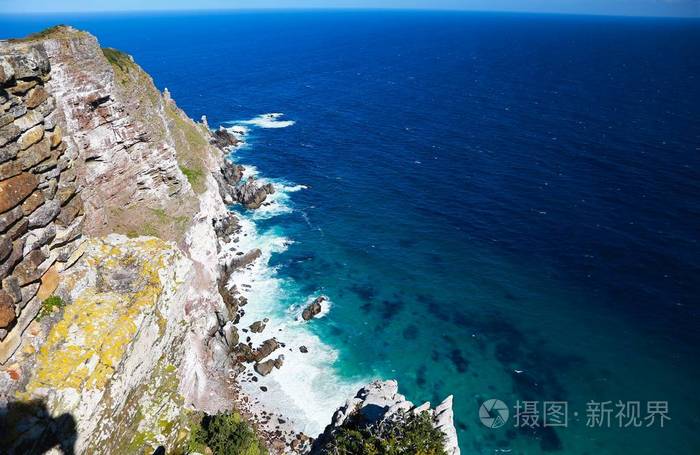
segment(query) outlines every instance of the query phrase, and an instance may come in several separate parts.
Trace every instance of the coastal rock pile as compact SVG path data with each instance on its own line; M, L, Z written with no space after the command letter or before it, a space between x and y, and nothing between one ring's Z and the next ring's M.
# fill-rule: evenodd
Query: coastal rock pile
M65 133L57 123L56 101L45 86L51 78L51 65L43 47L24 43L0 43L0 337L0 364L5 363L19 346L21 336L40 309L43 301L53 294L58 285L58 273L70 266L79 254L78 249L82 243L83 203L74 165L76 149L65 140Z
M225 128L222 125L219 129L213 132L211 142L216 146L222 149L228 149L237 146L240 141L236 136L231 133Z
M242 182L244 171L245 170L243 166L231 163L227 163L222 166L221 171L222 176L219 180L219 188L221 196L225 202L229 204L238 203L251 210L261 207L269 194L274 194L275 190L271 183L263 184L259 184L253 176L248 177L245 182Z
M263 203L269 194L273 194L275 191L273 185L269 183L260 186L252 176L247 179L245 183L236 188L235 199L237 201L249 209L258 209Z

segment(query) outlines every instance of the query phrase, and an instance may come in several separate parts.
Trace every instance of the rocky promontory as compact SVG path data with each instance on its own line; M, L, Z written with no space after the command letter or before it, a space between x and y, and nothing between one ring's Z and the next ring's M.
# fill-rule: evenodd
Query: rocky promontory
M265 257L259 249L241 247L241 223L227 206L237 203L252 211L268 203L275 187L246 175L246 169L227 158L239 140L225 129L211 130L205 120L195 123L179 108L166 89L162 92L128 54L100 46L95 36L66 26L58 26L21 39L0 41L0 429L0 450L4 453L42 453L51 449L69 453L152 453L162 446L169 453L186 453L204 416L233 413L247 421L272 453L307 453L312 439L298 432L286 416L276 416L274 425L269 411L251 411L242 404L254 402L239 386L243 371L252 378L273 377L286 367L283 351L291 349L266 328L267 318L238 327L246 310L245 283L233 283L230 276L242 270L248 273ZM320 441L344 425L346 416L380 402L386 419L394 408L416 409L399 394L394 381L370 385L338 411ZM430 413L431 422L445 434L448 454L458 453L449 399ZM324 296L305 308L303 319L311 319L321 312Z

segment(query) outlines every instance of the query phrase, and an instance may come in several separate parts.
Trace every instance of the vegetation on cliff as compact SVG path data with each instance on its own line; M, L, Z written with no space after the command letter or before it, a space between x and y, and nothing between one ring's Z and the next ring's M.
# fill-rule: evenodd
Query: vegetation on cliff
M235 413L223 413L212 416L205 416L200 425L193 428L189 445L189 451L205 453L207 447L216 455L264 455L268 453L252 429L240 415Z
M404 454L427 455L445 455L444 442L444 434L438 429L434 427L431 416L426 412L417 414L400 412L390 419L380 421L370 424L366 424L359 414L355 414L346 424L338 430L320 451L325 454L344 455L364 454L369 455L397 455Z

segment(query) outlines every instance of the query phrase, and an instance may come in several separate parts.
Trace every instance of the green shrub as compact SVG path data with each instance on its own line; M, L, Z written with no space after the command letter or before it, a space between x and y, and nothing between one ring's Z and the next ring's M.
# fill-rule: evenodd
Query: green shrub
M44 317L51 314L53 312L54 308L59 309L65 307L65 303L59 296L53 295L43 301L37 317L38 320L40 320Z
M264 447L251 428L238 413L228 413L211 416L205 416L200 425L192 429L188 446L189 451L203 453L207 446L216 455L266 455L267 451Z
M368 425L363 423L357 414L345 425L338 430L323 447L322 453L338 455L353 455L357 454L370 455L397 455L402 454L425 455L445 455L444 444L444 434L438 429L434 428L430 415L426 412L416 415L409 413L399 413L392 419Z

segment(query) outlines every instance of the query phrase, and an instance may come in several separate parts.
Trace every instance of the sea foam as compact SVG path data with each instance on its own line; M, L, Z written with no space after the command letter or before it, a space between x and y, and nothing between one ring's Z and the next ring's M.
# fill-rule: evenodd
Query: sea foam
M230 123L235 123L239 125L252 125L257 127L269 129L272 128L283 128L291 126L295 124L295 121L291 120L278 120L285 115L282 113L267 113L255 117L251 119L242 121L232 122Z
M246 327L258 320L268 319L265 330L261 333L246 333L255 347L272 336L286 345L273 353L270 358L285 355L284 365L256 382L241 380L241 389L258 404L270 411L279 413L291 421L296 430L312 436L318 435L329 422L335 409L355 393L367 381L351 381L343 379L334 368L339 352L323 342L311 329L313 321L305 322L298 317L305 306L321 294L310 295L302 293L299 286L294 280L280 276L277 268L269 265L271 255L283 253L294 241L286 237L279 227L274 227L264 232L258 232L257 220L267 219L294 211L289 194L304 190L306 186L264 177L255 166L245 165L244 178L253 176L261 183L273 183L276 192L267 197L265 204L254 211L241 211L238 215L241 229L238 245L243 252L256 248L261 250L261 257L249 266L232 274L231 283L249 300L238 327ZM325 296L329 299L323 303L320 318L328 314L331 309L332 296ZM250 364L241 377L254 370ZM303 354L300 350L301 345L309 351ZM260 391L263 386L267 388L266 392Z

